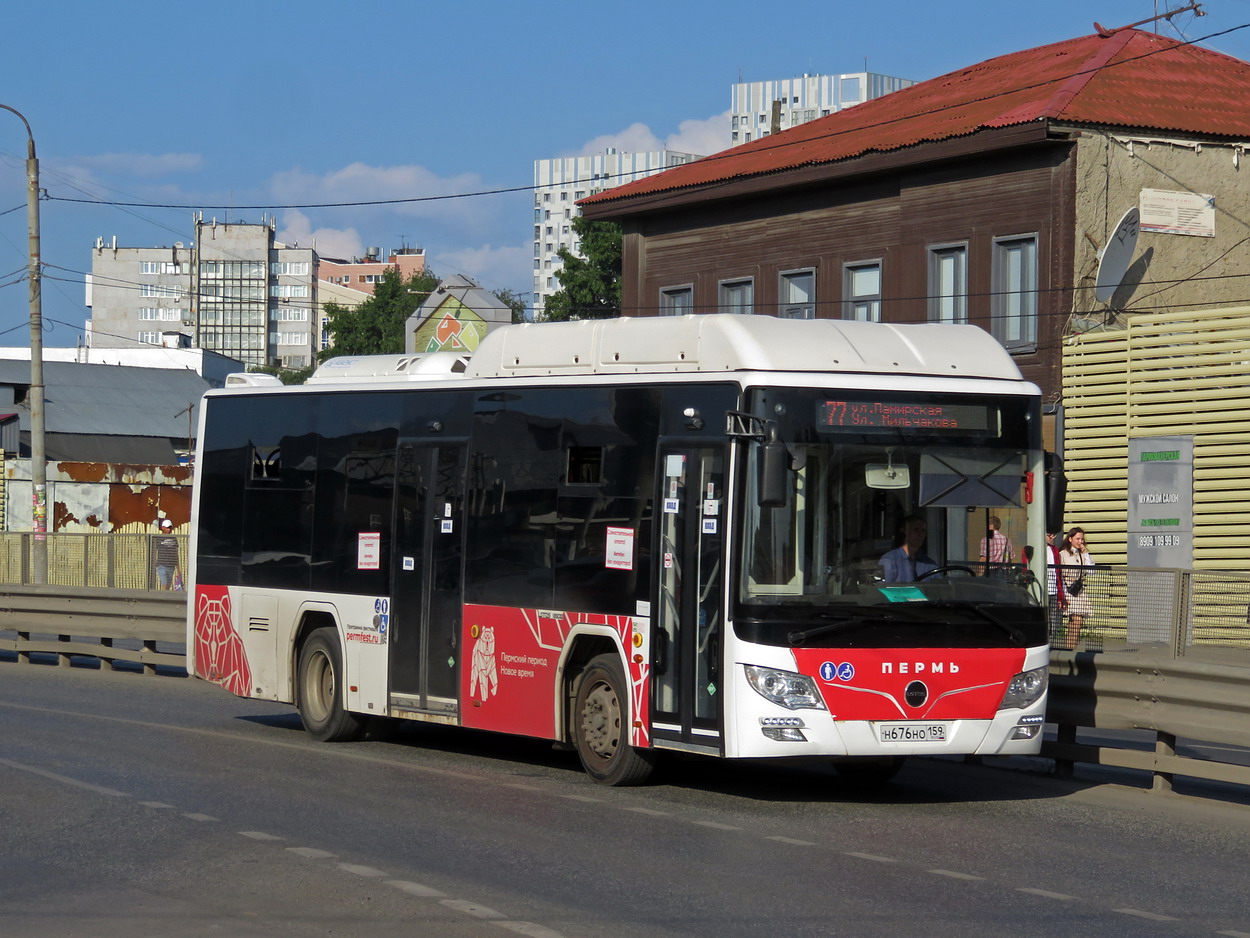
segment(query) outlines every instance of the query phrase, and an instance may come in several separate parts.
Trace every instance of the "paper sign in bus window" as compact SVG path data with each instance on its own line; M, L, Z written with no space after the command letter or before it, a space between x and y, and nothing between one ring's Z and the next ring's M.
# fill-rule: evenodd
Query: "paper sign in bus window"
M634 570L634 554L635 534L634 529L619 527L608 527L606 533L605 567L609 569Z
M381 536L380 532L360 532L358 536L358 557L357 566L359 570L380 570Z

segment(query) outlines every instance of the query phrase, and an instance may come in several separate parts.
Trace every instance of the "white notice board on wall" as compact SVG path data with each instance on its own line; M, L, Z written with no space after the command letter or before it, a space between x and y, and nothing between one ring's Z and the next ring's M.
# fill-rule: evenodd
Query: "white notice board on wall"
M1202 193L1153 189L1142 189L1140 193L1140 231L1147 232L1209 237L1215 237L1215 219L1214 196Z

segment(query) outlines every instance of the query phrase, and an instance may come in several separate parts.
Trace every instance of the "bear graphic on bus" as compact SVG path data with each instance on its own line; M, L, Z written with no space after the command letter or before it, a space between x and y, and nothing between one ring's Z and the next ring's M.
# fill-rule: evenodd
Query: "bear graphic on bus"
M495 654L495 641L494 628L489 626L482 628L475 642L472 653L469 695L473 696L476 689L480 689L483 702L493 693L498 693L498 681Z

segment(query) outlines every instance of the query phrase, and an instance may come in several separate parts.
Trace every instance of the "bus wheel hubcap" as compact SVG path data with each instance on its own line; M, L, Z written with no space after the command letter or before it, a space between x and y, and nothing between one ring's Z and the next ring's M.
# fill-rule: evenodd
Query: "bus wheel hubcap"
M605 684L598 684L588 693L582 715L582 731L589 748L600 757L609 758L615 753L619 743L620 727L620 709L616 696L611 687Z

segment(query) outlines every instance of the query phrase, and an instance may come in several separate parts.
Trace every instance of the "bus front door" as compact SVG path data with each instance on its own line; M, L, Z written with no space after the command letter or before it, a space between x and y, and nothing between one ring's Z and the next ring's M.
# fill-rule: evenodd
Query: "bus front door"
M464 442L400 439L397 450L395 509L389 659L390 705L417 711L456 714L457 698L464 533Z
M660 747L715 753L723 752L720 657L724 617L722 610L723 547L725 522L723 449L668 445L661 447L659 470L661 489L657 503L660 508L657 558L658 606L653 635L653 737Z

